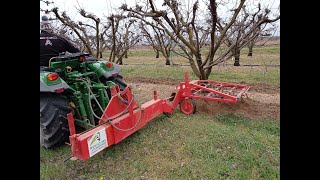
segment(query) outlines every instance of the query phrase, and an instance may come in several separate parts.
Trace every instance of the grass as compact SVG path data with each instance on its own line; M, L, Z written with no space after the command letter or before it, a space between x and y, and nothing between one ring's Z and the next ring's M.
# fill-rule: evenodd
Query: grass
M64 146L53 151L40 148L40 179L219 179L280 179L280 128L279 121L272 119L251 119L235 113L218 114L214 116L204 112L198 112L193 115L184 115L178 110L170 117L161 116L157 117L144 127L121 142L97 154L87 161L65 161L70 155L70 147ZM155 59L153 50L141 51L142 52L129 54L129 58L124 60L124 63L131 64L122 66L122 73L124 77L137 78L147 78L165 80L177 82L183 81L185 71L189 72L191 79L197 79L188 66L164 66L164 59ZM279 85L280 81L280 67L254 66L243 66L237 67L224 65L214 67L209 79L228 82ZM274 45L254 49L254 57L250 60L246 55L246 49L241 52L243 58L240 64L280 64L279 47ZM131 65L136 63L142 63L150 65Z
M255 54L280 54L280 49L279 45L271 45L267 46L262 46L254 47L253 52ZM245 49L242 49L241 53L247 54L248 52L248 48L243 48Z
M252 120L244 117L232 114L219 114L215 116L211 116L205 113L198 113L189 116L176 112L170 117L160 116L152 121L143 128L116 145L94 156L88 161L63 161L69 154L69 147L63 147L55 151L49 151L41 148L41 161L40 170L41 179L72 179L76 178L89 179L98 179L103 176L106 179L279 179L280 151L279 146L280 130L279 123L269 119Z

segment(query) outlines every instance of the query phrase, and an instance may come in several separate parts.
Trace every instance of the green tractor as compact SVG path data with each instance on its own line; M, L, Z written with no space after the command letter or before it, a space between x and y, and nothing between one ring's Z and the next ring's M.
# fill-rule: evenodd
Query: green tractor
M126 88L127 85L123 82L123 77L119 74L121 69L119 65L106 61L98 61L90 55L86 53L68 53L50 59L49 63L49 67L40 67L40 145L45 148L49 149L57 147L68 141L69 137L69 130L67 118L67 114L72 112L75 120L76 127L85 130L96 126L104 110L107 106L111 97L110 90L111 86L118 86L120 91Z

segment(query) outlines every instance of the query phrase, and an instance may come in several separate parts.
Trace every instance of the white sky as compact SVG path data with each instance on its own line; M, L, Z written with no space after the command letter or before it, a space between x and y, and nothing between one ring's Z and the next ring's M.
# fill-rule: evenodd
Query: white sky
M128 4L128 7L133 7L137 3L146 1L144 0L51 0L54 2L54 6L52 5L47 6L44 2L40 2L40 7L43 9L50 9L55 6L59 8L59 11L66 11L70 17L70 18L75 19L81 19L79 14L76 8L83 7L87 12L91 12L98 16L98 17L103 18L112 14L119 12L118 8L124 3ZM259 3L267 5L272 8L273 11L276 11L280 3L280 0L247 0L247 3L255 5ZM231 5L235 4L238 0L218 0L217 2L223 3L227 5ZM155 0L156 6L157 8L161 8L163 0ZM199 0L200 10L205 8L204 2L208 2L205 0ZM196 0L182 0L187 7L188 4L193 4ZM280 21L277 22L278 28L276 35L279 35L280 27ZM218 13L220 13L220 16L225 13L223 9L218 9ZM44 14L40 11L40 17Z

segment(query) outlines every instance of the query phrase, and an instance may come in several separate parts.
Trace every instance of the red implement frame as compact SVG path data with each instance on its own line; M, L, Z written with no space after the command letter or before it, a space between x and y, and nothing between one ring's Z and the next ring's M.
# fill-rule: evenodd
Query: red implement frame
M162 114L172 114L175 108L180 104L180 110L187 115L195 112L195 104L188 99L200 99L212 101L235 103L240 98L248 91L249 87L244 85L226 83L209 80L197 80L189 82L188 72L185 75L185 81L180 83L180 86L176 88L176 92L172 93L171 97L164 99L158 99L157 95L157 91L154 91L154 99L143 104L139 107L138 103L134 101L132 94L131 87L129 86L123 91L119 93L119 88L115 88L111 89L112 97L99 122L99 125L93 128L79 134L76 134L73 115L69 112L68 116L68 120L70 131L70 137L71 150L73 159L86 160L106 148L118 143L127 137L147 124L149 121Z

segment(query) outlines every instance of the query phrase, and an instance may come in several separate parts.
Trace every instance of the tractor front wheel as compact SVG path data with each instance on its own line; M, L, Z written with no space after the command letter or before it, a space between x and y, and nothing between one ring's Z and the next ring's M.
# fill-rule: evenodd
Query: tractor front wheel
M40 145L47 149L51 149L60 146L65 143L68 139L69 135L69 130L68 126L67 115L71 110L68 104L68 99L64 96L55 94L47 93L40 93Z

